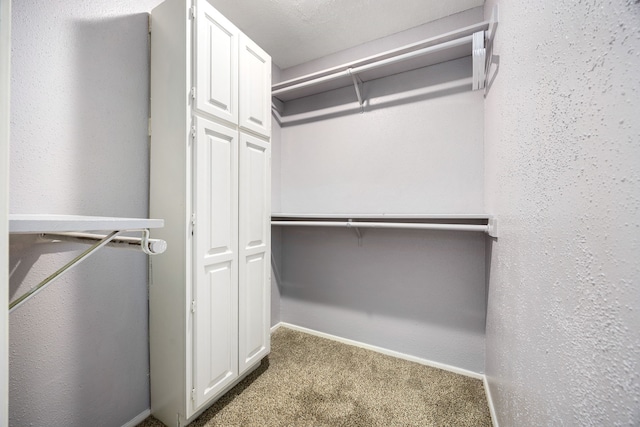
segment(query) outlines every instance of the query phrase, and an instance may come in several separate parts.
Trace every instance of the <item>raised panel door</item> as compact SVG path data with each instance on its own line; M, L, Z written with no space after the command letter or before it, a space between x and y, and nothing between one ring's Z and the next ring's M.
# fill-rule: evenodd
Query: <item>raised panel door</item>
M239 240L239 375L270 352L270 171L271 155L270 144L252 135L240 133L240 167Z
M271 127L271 57L255 43L241 33L239 58L240 68L240 85L239 89L240 109L239 126L265 136L270 137Z
M197 0L196 5L195 70L196 94L195 105L198 110L234 124L238 124L238 46L239 30L205 0Z
M194 412L238 377L238 325L237 321L238 293L238 198L238 143L237 131L196 116L196 134L194 156L194 210L195 214L194 241L194 285L193 359Z

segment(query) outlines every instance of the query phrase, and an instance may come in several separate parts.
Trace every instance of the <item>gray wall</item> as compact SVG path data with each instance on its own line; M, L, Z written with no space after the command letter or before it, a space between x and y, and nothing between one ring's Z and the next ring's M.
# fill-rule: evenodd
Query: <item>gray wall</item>
M141 2L83 1L49 2L22 0L13 2L11 124L10 209L11 213L44 213L144 217L148 215L148 147L147 128L149 84L147 12L161 0L146 0ZM10 425L85 426L89 425L120 426L149 408L148 382L147 261L144 254L105 248L60 279L12 314L10 320ZM60 267L78 251L78 245L37 244L31 237L11 237L10 297L14 298Z
M523 0L499 2L500 14L495 61L500 67L485 102L486 208L500 220L500 238L491 246L487 338L486 370L500 426L595 426L640 425L640 263L640 177L638 165L640 160L640 80L640 5L637 1L577 2L568 0L531 3ZM495 0L486 2L488 15Z
M282 126L280 156L280 204L283 212L350 213L483 213L483 93L470 91L471 62L463 59L366 83L364 89L368 102L365 113L359 115L352 87L287 103L284 115L297 121ZM283 321L475 372L484 372L485 276L485 247L483 234L389 230L366 230L360 247L353 231L287 227L281 230L281 317ZM297 74L309 72L319 65L324 66L370 54L373 43L295 68ZM483 20L482 9L476 9L434 23L435 34ZM422 26L420 33L415 30L382 40L376 49L388 49L425 37L429 26ZM293 77L293 71L283 69L282 76Z

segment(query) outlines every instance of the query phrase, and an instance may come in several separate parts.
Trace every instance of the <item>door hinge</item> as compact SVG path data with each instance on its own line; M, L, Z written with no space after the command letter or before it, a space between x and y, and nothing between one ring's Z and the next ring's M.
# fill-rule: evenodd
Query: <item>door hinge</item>
M193 237L195 227L196 225L196 216L194 212L191 217L191 234Z
M194 387L191 391L191 400L195 402L196 393L196 389Z
M197 131L196 127L197 126L193 125L191 127L191 137L194 138L196 137Z
M192 300L191 307L191 312L194 313L196 312L196 301L194 300Z
M192 87L190 92L192 100L193 99L197 98L196 97L196 88L194 87Z
M195 5L190 7L190 19L196 19L196 7Z

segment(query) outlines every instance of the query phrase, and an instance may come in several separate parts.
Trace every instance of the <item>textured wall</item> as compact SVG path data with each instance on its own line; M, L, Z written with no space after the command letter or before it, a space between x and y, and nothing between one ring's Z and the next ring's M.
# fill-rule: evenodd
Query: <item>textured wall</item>
M491 391L501 426L607 426L640 424L640 173L640 79L640 2L623 0L576 2L571 0L534 2L520 1L500 1L500 20L495 61L500 67L485 102L486 208L500 220L500 238L491 245L486 366ZM486 2L487 17L496 0Z
M283 212L360 213L458 213L483 211L483 93L470 91L471 63L467 58L366 83L364 89L368 102L365 114L342 108L357 105L353 88L346 88L287 103L285 113L309 118L283 127L281 133L281 206ZM477 233L433 232L406 230L365 230L361 247L351 229L281 228L282 321L481 373L484 367L485 288L484 283L484 235ZM435 22L434 27L443 32L482 20L479 9ZM418 40L415 30L380 41L379 50ZM335 55L341 60L371 54L372 44ZM308 66L296 67L298 72L313 71L312 65L335 63L338 59L329 56ZM428 26L422 26L421 34L428 33ZM466 86L456 86L462 80Z
M102 0L53 2L22 0L13 2L10 209L12 213L46 213L146 217L148 212L148 49L147 12L161 0L135 2ZM90 425L121 426L148 408L147 263L144 254L105 248L52 285L12 314L10 318L10 425L86 426ZM10 276L10 297L15 297L51 273L78 252L78 245L37 244L29 237L11 238Z

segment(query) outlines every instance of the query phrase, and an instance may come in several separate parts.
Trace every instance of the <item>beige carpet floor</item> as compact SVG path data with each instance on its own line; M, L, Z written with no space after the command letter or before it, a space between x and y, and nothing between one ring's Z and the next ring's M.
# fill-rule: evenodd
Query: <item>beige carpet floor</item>
M361 426L365 427L416 426L492 426L482 381L329 340L281 327L272 335L272 350L267 360L263 361L261 366L188 426L192 427L237 426ZM158 427L164 425L150 416L137 427Z

